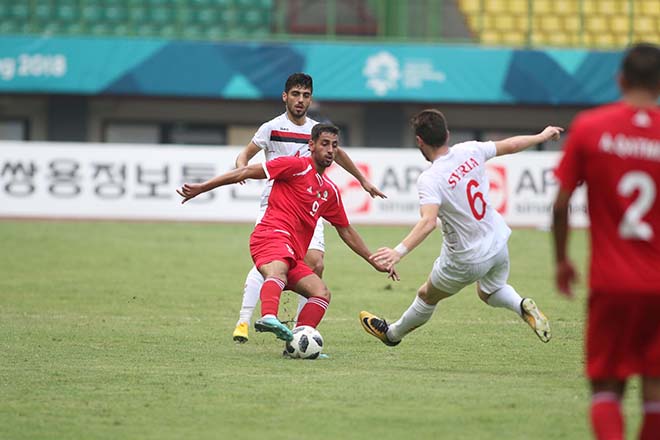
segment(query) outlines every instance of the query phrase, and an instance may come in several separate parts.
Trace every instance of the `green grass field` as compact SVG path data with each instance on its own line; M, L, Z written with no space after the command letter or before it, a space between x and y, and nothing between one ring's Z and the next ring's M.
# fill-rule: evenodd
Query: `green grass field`
M516 229L510 241L512 268L510 283L524 296L532 296L553 322L553 341L544 345L512 312L485 306L470 287L439 305L433 319L394 348L386 347L362 331L357 316L363 308L395 320L409 305L418 286L424 281L442 241L437 233L400 264L401 282L391 283L346 248L331 227L326 229L327 254L325 279L334 297L321 327L330 359L311 361L282 359L282 344L271 335L253 333L247 345L235 345L230 336L237 317L244 278L251 265L247 245L251 225L113 223L109 222L29 222L1 221L0 234L0 439L377 439L583 439L589 436L587 417L587 385L582 376L582 348L584 285L578 287L579 299L569 303L553 291L550 235L546 232ZM408 227L357 227L372 248L399 243ZM638 427L638 382L633 382L625 402L629 435ZM572 254L581 267L584 284L585 232L577 232L571 242Z

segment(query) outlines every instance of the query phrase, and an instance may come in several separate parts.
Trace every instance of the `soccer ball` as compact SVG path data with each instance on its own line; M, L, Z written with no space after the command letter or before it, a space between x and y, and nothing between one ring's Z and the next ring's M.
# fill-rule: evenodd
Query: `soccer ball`
M286 351L291 358L315 359L319 356L323 348L323 339L320 333L315 328L308 326L301 326L293 329L293 340L286 343Z

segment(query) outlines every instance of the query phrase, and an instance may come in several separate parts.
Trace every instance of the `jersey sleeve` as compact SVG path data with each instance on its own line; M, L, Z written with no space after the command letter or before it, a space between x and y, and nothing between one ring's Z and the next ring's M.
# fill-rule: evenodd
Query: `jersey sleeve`
M495 142L491 141L482 142L478 141L467 141L467 142L456 144L451 148L462 149L466 149L470 152L477 157L480 163L484 163L489 160L496 156L497 151L496 149Z
M270 125L267 121L266 123L262 124L257 131L253 137L251 141L261 149L266 149L267 145L270 140Z
M567 191L572 192L584 177L582 166L584 162L581 157L582 151L583 124L581 122L581 118L578 117L574 122L569 134L564 145L564 150L558 165L554 171L555 176L559 183L561 189Z
M309 161L303 158L288 156L282 156L263 163L263 167L269 180L287 180L294 176L294 175L305 171L307 167L312 167Z
M341 196L337 190L333 187L334 198L328 200L328 208L321 216L330 223L334 226L339 227L345 227L349 226L349 221L345 212Z
M491 141L485 142L477 142L477 146L479 150L484 156L484 161L487 161L491 159L496 156L497 152L496 145L495 147L495 142Z
M420 205L426 205L431 204L440 205L442 202L442 195L437 185L434 184L433 176L429 173L423 173L419 176L417 184L418 190L418 194Z

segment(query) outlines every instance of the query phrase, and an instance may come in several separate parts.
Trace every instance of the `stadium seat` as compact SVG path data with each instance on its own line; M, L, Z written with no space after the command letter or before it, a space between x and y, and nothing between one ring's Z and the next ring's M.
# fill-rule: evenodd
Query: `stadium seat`
M173 9L168 7L161 7L159 6L157 7L150 8L148 16L150 21L159 26L171 26L174 22L175 15ZM156 1L152 0L150 1Z
M55 13L55 17L58 21L65 22L72 22L76 21L79 17L79 10L76 5L75 1L61 1L57 3Z
M538 16L540 14L551 14L554 9L553 2L550 0L536 0L532 5L534 14Z
M623 15L615 15L608 18L609 24L609 28L614 31L615 35L626 35L629 31L630 20L627 16Z
M182 32L181 34L184 39L197 40L204 38L204 34L205 28L199 26L193 25L187 25L182 28Z
M477 14L481 13L481 5L480 0L461 0L460 5L463 11L469 15L473 14Z
M658 16L660 13L657 0L634 0L633 4L635 13L640 13L646 15Z
M629 33L625 32L627 33L616 34L614 35L615 39L615 46L619 47L623 47L628 45L630 42L630 37Z
M539 24L539 30L552 33L558 31L556 30L561 29L561 20L559 16L555 15L549 15L540 17Z
M607 15L623 14L627 14L629 5L628 1L616 0L600 0L597 4L597 10L600 14Z
M582 0L582 10L585 15L590 16L598 13L597 8L597 4L599 0Z
M46 21L47 22L51 20L54 14L54 9L52 5L49 1L43 1L37 3L34 8L34 12L33 16L38 22L42 22Z
M26 21L29 19L30 12L29 7L27 4L22 3L18 2L20 3L15 3L10 6L9 12L9 16L13 19L17 20Z
M239 15L238 19L242 26L246 27L250 30L262 28L270 28L270 15L265 11L260 10L256 9L246 9L241 11Z
M129 21L135 25L139 25L147 20L147 8L140 6L132 7L128 10Z
M93 3L86 3L82 8L81 14L83 21L92 25L98 22L101 18L103 14L103 8L99 4Z
M215 26L210 28L206 28L205 31L204 35L205 39L214 40L218 40L223 38L229 35L228 30L223 28L219 26Z
M494 45L501 44L502 42L501 36L498 32L490 31L485 31L481 33L481 43L487 45Z
M643 33L651 33L656 31L656 27L654 24L655 20L651 17L645 16L636 16L634 23L634 28L636 32Z
M585 26L585 30L588 32L597 33L604 33L609 34L607 22L605 17L601 15L595 15L590 17L586 17L584 22Z
M507 12L507 2L504 0L491 0L484 2L484 8L485 12L490 13L496 13L498 14Z
M572 16L568 16L563 18L562 22L564 30L573 34L577 34L581 29L582 23L581 25L581 20L579 16L574 15Z
M494 29L497 31L506 33L506 32L515 30L514 15L502 15L496 15L494 19Z
M579 12L579 3L573 0L555 0L553 3L553 12L561 15L572 16Z
M522 46L526 44L527 37L526 33L520 32L510 31L502 34L501 38L501 42L507 45L518 46Z
M223 26L230 28L234 27L238 21L238 14L236 10L232 9L224 9L219 12L219 16L220 22Z
M524 15L528 14L529 10L529 4L528 0L508 0L507 7L507 11L512 14L520 15Z
M632 42L652 42L657 41L658 35L657 37L657 33L641 33L635 32L633 35Z
M125 23L128 19L128 12L126 8L122 5L108 5L103 12L103 19L108 22L116 25Z

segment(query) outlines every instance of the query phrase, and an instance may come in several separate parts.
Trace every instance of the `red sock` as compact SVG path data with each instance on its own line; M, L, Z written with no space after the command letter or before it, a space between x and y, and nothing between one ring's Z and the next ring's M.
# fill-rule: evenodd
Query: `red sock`
M644 404L644 416L640 436L640 440L651 440L660 439L660 401L646 401Z
M316 328L322 319L327 309L329 302L328 300L322 297L310 297L300 312L297 322L297 326L309 326Z
M277 317L281 293L285 286L284 282L278 278L270 277L265 280L265 281L260 290L261 310L261 316L271 314Z
M599 392L592 396L591 410L590 412L592 428L597 440L623 440L624 422L620 404L618 397L615 393L609 392Z

